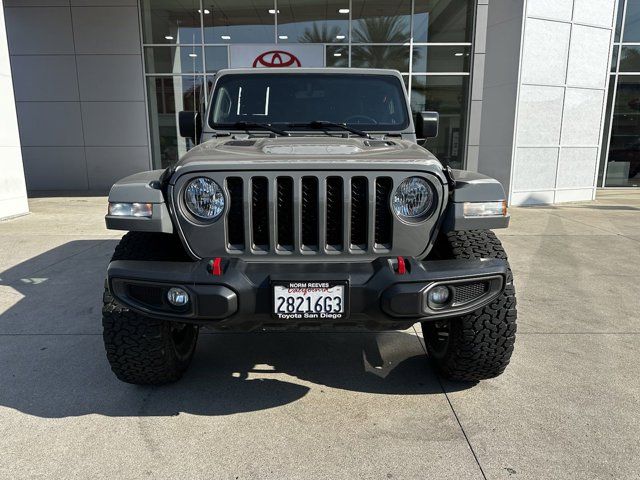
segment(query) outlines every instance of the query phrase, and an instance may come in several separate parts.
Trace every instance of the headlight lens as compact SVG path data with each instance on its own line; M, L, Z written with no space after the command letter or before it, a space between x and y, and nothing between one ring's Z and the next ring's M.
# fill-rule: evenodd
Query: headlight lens
M190 213L200 219L209 221L218 218L222 213L224 209L225 201L223 192L220 186L214 181L205 177L199 177L189 182L185 190L184 195L185 203Z
M396 190L392 201L392 205L395 212L399 217L414 220L424 216L428 211L432 205L434 196L431 186L425 179L418 177L410 177L403 181Z

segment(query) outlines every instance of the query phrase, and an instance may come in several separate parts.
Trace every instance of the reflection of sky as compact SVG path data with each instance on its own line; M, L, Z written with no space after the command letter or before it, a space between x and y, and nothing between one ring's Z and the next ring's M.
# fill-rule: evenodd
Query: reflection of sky
M420 14L414 14L413 18L414 26L414 42L427 42L428 40L429 17L429 13L422 13Z
M186 44L196 44L201 42L201 32L199 28L187 27L179 27L177 33L173 34L173 32L167 32L166 35L170 35L175 37L174 41L177 43ZM165 43L166 39L161 42L161 43Z

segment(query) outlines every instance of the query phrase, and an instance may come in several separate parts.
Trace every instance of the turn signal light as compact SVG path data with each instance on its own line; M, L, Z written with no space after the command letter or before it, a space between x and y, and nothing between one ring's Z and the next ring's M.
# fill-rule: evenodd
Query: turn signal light
M141 217L152 218L153 204L149 203L118 203L110 202L108 208L108 215L113 216L118 216Z
M502 201L484 202L465 202L463 206L463 213L465 217L501 216L507 216L507 204L506 199Z

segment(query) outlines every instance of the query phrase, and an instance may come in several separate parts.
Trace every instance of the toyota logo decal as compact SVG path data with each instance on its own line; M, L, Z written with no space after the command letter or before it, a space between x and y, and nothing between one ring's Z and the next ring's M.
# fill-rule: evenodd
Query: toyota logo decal
M254 60L253 65L254 68L260 66L269 68L294 67L301 67L301 63L296 56L288 52L280 50L266 51L260 55Z

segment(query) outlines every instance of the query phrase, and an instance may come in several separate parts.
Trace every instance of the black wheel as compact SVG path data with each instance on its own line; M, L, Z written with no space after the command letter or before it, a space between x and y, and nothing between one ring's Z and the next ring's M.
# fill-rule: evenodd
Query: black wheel
M453 380L474 381L496 377L504 371L508 364L514 348L517 316L515 291L512 274L509 269L506 288L503 293L488 305L469 314L444 321L422 322L422 328L427 351L440 373ZM440 236L434 250L433 257L443 259L466 259L495 258L508 259L499 240L492 231L485 230L449 232Z
M105 286L102 311L103 337L108 360L113 371L120 380L128 383L157 385L177 381L189 366L195 350L199 330L197 326L183 323L157 319L138 314L117 303ZM130 232L124 236L115 251L112 260L183 260L188 259L178 239L171 235L150 233Z

